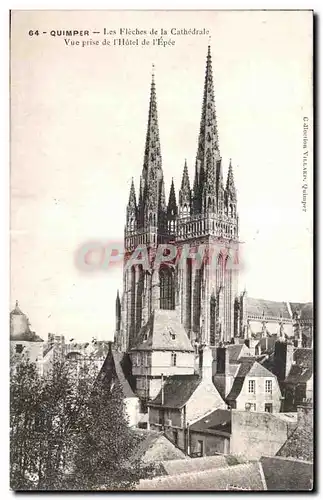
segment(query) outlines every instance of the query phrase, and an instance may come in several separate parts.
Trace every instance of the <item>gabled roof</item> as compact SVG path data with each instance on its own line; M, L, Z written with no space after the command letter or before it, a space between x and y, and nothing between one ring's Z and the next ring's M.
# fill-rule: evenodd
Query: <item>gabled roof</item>
M227 346L229 357L229 361L230 363L234 362L239 359L240 356L249 352L250 351L248 347L244 344L232 344L234 345L229 345Z
M260 461L263 471L268 491L308 491L313 489L313 463L296 459L284 458L275 456L277 457L261 457Z
M263 316L263 312L266 317L273 317L278 318L281 316L286 319L290 319L290 314L288 310L287 303L255 298L247 297L247 315Z
M219 431L224 432L231 433L231 411L229 410L218 409L213 412L205 416L190 426L190 431L201 432L208 432L212 433L214 431Z
M243 357L238 360L238 362L240 365L236 378L235 378L230 392L226 398L227 401L234 401L239 395L242 389L246 376L255 377L265 377L272 378L276 376L261 364L256 361L254 357Z
M201 381L198 375L177 375L175 376L171 376L167 378L164 384L164 402L163 407L174 408L182 408L187 402L196 389L200 385ZM156 398L152 401L148 403L151 406L161 406L162 402L162 391L160 391Z
M167 464L168 460L171 463L185 459L189 460L182 451L178 448L165 437L162 432L135 429L134 432L138 438L139 442L134 453L130 457L130 462L139 458L145 463L158 462L162 462Z
M226 467L230 465L236 465L241 462L235 457L228 455L216 455L214 456L202 457L191 459L186 458L181 460L173 460L165 462L162 462L163 467L167 475L171 476L191 472L195 472Z
M154 310L151 315L147 323L141 329L135 341L131 350L133 351L140 350L158 350L181 351L195 352L183 326L179 320L176 310Z
M109 345L109 351L98 376L98 380L102 383L110 384L117 381L120 383L125 398L138 398L133 392L127 379L126 378L121 365L122 359L123 354L112 350L111 343Z
M160 477L149 480L141 480L138 487L139 490L176 491L182 490L186 491L207 490L211 491L226 490L230 487L234 487L241 488L253 491L267 489L263 479L262 472L258 463L247 463L219 468L214 468L206 470L189 472L181 474Z

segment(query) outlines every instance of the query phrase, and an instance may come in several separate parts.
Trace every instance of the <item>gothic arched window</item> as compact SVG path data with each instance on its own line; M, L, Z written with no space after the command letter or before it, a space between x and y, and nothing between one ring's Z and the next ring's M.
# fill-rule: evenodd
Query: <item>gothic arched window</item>
M170 268L166 267L159 270L160 286L160 309L173 310L175 309L175 292L174 273Z

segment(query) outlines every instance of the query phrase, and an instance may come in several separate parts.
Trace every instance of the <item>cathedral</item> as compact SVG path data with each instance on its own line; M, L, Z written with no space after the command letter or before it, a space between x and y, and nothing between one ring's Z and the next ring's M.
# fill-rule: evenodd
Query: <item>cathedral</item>
M193 185L190 181L186 160L184 164L181 186L177 198L172 180L168 202L165 197L165 183L162 165L162 155L159 134L156 87L154 74L152 78L144 158L138 197L132 180L127 208L124 242L126 261L139 245L145 246L149 255L149 261L153 262L159 244L171 244L175 246L177 255L182 255L182 265L178 266L175 259L165 265L155 266L148 270L139 264L126 268L124 272L123 294L121 298L117 297L117 307L116 342L120 350L126 352L134 346L141 331L157 310L160 318L176 317L182 326L192 346L203 345L215 346L222 342L229 342L234 334L234 303L237 292L237 272L232 261L237 256L239 225L237 206L237 198L232 165L230 160L226 181L223 177L223 168L219 143L212 69L211 50L209 45L207 56L201 117ZM192 257L197 252L201 254L200 248L204 253L197 258ZM183 248L189 249L188 255L183 256Z

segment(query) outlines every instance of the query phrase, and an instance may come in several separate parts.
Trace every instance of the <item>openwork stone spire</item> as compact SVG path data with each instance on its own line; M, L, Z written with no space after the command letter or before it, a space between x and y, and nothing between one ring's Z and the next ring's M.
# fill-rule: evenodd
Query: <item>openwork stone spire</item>
M191 194L190 183L187 165L187 161L185 158L185 160L182 179L181 188L179 192L179 211L181 215L186 215L184 216L190 215L191 209Z
M234 199L236 198L236 192L234 180L232 164L232 160L230 159L228 171L226 186L226 190L229 195Z
M211 50L209 45L207 56L202 111L198 144L194 185L194 213L199 212L203 210L207 200L202 200L203 193L207 192L214 197L216 194L216 175L219 176L218 171L218 163L221 159L219 145L214 94L211 54Z
M143 179L146 183L153 170L156 173L161 170L162 166L159 132L158 119L157 106L156 89L154 72L154 68L153 71L151 84L150 99L146 139L143 172Z
M132 180L130 190L128 206L133 209L136 209L137 205L136 204L136 197L134 183L133 177Z
M168 209L167 210L169 215L176 215L177 213L177 207L175 190L173 178L172 179L170 190L168 205Z

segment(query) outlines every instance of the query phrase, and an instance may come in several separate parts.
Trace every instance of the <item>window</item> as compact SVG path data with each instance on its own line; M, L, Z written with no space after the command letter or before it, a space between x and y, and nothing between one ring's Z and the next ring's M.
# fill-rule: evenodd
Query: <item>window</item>
M172 330L169 331L169 332L171 339L171 340L175 340L176 339L176 335L174 331Z
M165 268L160 270L159 276L160 280L160 309L167 310L175 310L175 289L174 276L172 270L168 268Z
M137 353L137 366L140 366L141 364L141 358L140 353Z
M148 367L148 353L145 353L145 359L144 357L145 363L145 367Z
M265 383L265 393L273 394L272 393L272 380L266 380Z
M178 444L178 432L179 431L175 430L173 432L173 440L176 447Z
M271 403L265 403L265 412L267 412L272 413L273 411L273 404Z
M176 366L177 357L176 353L172 353L171 356L171 366Z
M256 404L254 403L246 403L245 406L245 410L248 411L256 411Z
M248 383L248 392L251 393L255 394L255 380L249 380Z
M202 440L198 440L197 445L198 452L197 450L197 452L198 456L203 457L204 453L204 442Z

